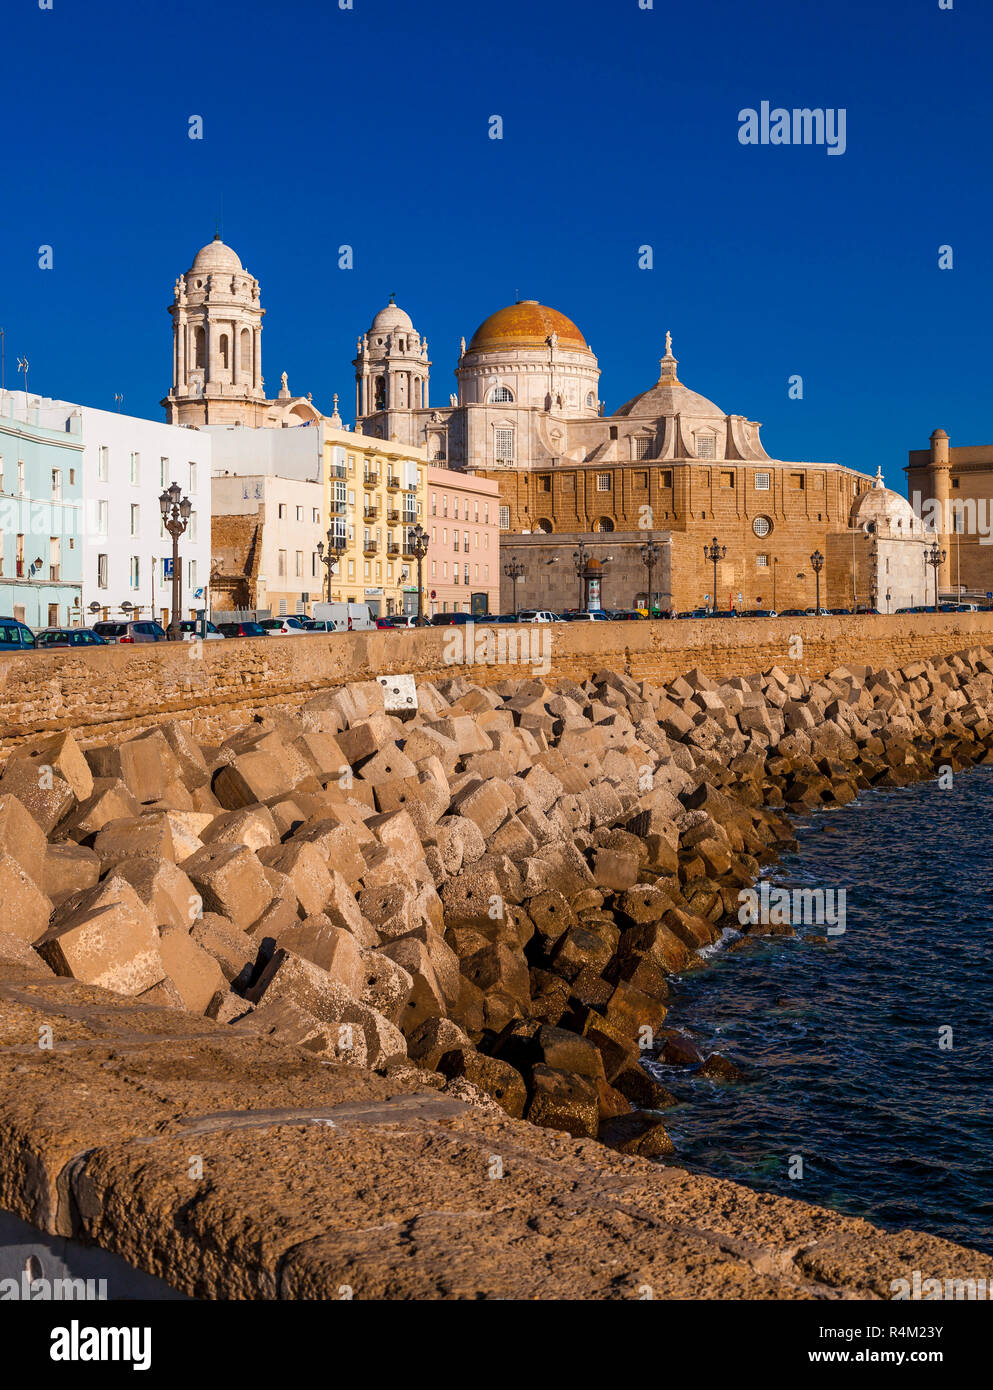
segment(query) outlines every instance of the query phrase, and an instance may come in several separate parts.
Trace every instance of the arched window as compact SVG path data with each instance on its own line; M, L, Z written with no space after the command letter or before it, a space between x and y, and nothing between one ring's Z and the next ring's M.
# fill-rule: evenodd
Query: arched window
M533 526L533 532L547 534L551 534L553 530L552 523L548 520L543 518L536 521Z
M504 385L498 385L492 391L490 395L490 401L494 403L503 403L512 402L514 398L513 394L509 388Z
M613 532L615 528L614 519L604 516L597 519L594 524L593 529L596 532Z
M227 334L221 334L219 340L219 353L222 367L227 370L229 366L229 342Z
M596 402L595 393L591 391L587 394L586 401L587 407L591 409L595 408Z
M384 377L380 376L375 379L375 394L374 409L378 411L385 409L385 381Z
M194 346L195 364L197 368L206 368L206 350L204 329L201 327L194 328Z
M242 372L247 373L251 371L252 362L251 341L251 335L248 328L242 328L240 336L240 367Z

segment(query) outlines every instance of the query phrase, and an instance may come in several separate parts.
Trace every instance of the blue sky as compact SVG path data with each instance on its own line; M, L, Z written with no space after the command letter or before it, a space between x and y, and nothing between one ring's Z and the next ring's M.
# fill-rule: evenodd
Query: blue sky
M352 418L354 342L392 290L430 342L433 401L448 402L460 337L518 294L556 306L576 320L599 358L608 411L651 384L670 328L683 380L730 411L761 420L767 450L782 459L831 459L885 476L902 491L907 448L923 447L938 424L958 443L991 443L991 120L989 73L993 11L988 1L838 0L824 6L790 0L656 0L651 11L632 0L505 0L498 5L388 0L301 0L281 6L234 0L51 0L8 0L4 16L4 166L0 250L0 326L6 330L6 385L18 385L15 356L29 356L31 389L109 409L121 391L127 412L157 418L170 378L172 284L222 219L222 233L260 282L267 311L262 363L271 395L281 373L328 411L335 390ZM847 152L838 158L820 147L741 146L737 112L762 103L847 110ZM355 269L338 270L337 248L354 246ZM954 270L938 270L938 246L953 246ZM638 270L638 247L653 246L654 270ZM38 269L38 246L53 246L54 269ZM205 139L188 139L190 115L203 116ZM504 140L488 139L488 119L503 116ZM788 399L790 375L803 376L804 399Z

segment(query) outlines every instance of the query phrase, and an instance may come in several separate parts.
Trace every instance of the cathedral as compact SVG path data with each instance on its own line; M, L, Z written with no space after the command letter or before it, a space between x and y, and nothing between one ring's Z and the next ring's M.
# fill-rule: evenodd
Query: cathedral
M834 462L785 461L769 455L760 437L760 423L729 412L682 382L668 333L656 380L608 416L599 395L600 363L578 325L562 311L524 299L491 313L459 348L455 390L444 404L431 404L429 343L392 295L358 340L355 358L355 432L403 450L416 448L432 465L488 480L498 487L501 566L518 560L518 606L563 608L598 603L605 607L783 609L813 606L817 582L810 558L817 550L828 557L820 582L821 603L829 607L864 606L897 590L871 571L873 554L851 540L871 478ZM341 428L340 415L324 417L310 397L291 395L284 372L278 394L267 397L261 365L262 308L259 282L217 235L176 281L172 300L173 382L163 403L169 423L266 429L315 424ZM512 600L509 579L499 605L506 611ZM650 576L642 548L653 540ZM908 565L889 556L901 576Z
M594 577L608 607L648 603L640 550L650 533L661 550L650 602L665 609L808 607L814 603L815 587L810 555L826 549L830 534L848 534L860 496L873 485L871 478L835 463L788 462L770 457L760 439L760 423L725 410L681 382L669 334L656 382L606 416L599 397L600 364L578 326L562 312L527 299L497 310L462 344L455 373L458 388L446 405L430 405L428 345L392 298L358 342L356 360L356 417L365 433L426 447L432 461L494 480L500 487L502 550L525 565L517 596L521 606L572 607L589 596L572 575L572 550L583 539L601 570ZM856 560L837 559L822 576L821 601L838 607L869 602L869 592L859 590ZM722 552L715 578L702 550L716 538ZM847 553L832 545L834 558Z

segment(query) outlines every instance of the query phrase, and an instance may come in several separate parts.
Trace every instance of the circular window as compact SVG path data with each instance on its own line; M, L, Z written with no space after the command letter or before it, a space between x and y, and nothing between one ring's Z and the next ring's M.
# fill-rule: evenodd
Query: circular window
M753 522L753 531L756 536L760 538L766 537L770 532L772 528L772 524L769 518L765 516L757 516Z

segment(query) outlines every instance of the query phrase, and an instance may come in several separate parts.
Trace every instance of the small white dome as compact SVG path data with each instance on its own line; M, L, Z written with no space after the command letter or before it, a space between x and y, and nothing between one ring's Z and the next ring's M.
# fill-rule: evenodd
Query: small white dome
M369 330L370 334L377 333L391 332L397 330L413 331L413 324L410 316L396 304L391 294L389 303L377 313Z
M880 468L871 488L863 492L853 503L850 516L850 526L866 529L871 525L878 533L924 534L923 522L915 513L909 501L897 492L885 487Z
M198 252L193 263L192 270L205 272L226 271L243 271L243 266L237 254L217 236Z

